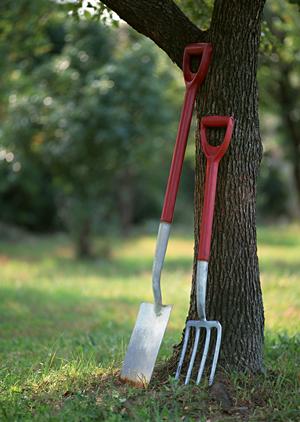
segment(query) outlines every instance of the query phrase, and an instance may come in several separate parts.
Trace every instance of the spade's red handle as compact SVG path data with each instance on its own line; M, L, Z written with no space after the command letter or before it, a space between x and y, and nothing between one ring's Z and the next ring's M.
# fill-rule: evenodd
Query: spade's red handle
M176 200L186 147L193 111L196 95L199 87L203 82L208 70L211 59L212 51L212 44L200 43L188 45L184 50L183 65L183 72L186 88L185 96L178 129L167 186L166 190L161 218L161 222L172 223L175 205ZM191 57L200 57L200 63L197 71L193 72L190 65Z
M198 252L198 260L205 261L209 261L211 239L216 189L217 178L219 162L226 152L229 146L233 132L234 120L232 117L224 116L207 116L201 119L200 128L201 143L203 151L207 159L205 180L204 201L200 229L200 238ZM215 128L222 127L226 127L226 132L222 144L218 146L212 146L207 142L206 131L207 127Z

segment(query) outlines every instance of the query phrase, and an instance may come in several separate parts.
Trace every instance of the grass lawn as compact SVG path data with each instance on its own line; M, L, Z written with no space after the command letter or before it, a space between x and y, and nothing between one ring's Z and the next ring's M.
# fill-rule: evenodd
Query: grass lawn
M263 228L259 230L259 252L266 321L266 345L265 350L266 374L255 378L248 375L231 374L227 380L233 406L226 408L214 400L205 382L201 387L176 385L172 379L162 385L153 385L146 391L120 384L117 375L135 320L139 305L143 301L152 301L150 281L155 237L135 237L123 242L110 259L79 263L73 259L71 245L64 236L27 237L16 243L0 243L1 280L0 285L0 421L122 421L225 421L229 420L272 421L300 421L300 226ZM159 359L165 359L172 351L172 345L179 342L188 306L193 250L192 238L173 235L170 243L163 278L163 293L167 303L175 303Z

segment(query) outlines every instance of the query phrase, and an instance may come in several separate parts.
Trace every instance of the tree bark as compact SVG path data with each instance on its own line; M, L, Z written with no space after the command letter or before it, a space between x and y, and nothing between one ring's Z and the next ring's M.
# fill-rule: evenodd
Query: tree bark
M215 0L210 30L190 36L188 42L210 41L213 46L213 60L198 99L198 119L205 115L233 115L235 119L234 135L228 152L221 162L219 172L207 295L207 317L221 322L223 329L220 363L224 366L244 371L258 372L263 370L263 360L262 356L264 319L259 274L256 240L256 180L262 153L262 147L259 131L256 76L261 17L264 4L264 0ZM199 226L202 209L205 168L205 160L199 146L199 136L196 140L195 220L195 251L194 270L188 319L198 319L196 308L195 283L196 253L199 237ZM159 23L159 29L156 33L157 37L151 37L158 45L162 46L160 38L164 38L164 30L174 32L174 36L185 32L185 27L163 27L163 17ZM105 2L126 20L126 14L121 15L119 7L114 8L115 3L126 5L128 1ZM169 365L170 371L176 367L180 345L176 349ZM182 64L177 55L182 55L182 43L179 43L178 52L173 55L177 64ZM144 19L143 27L136 28L149 37L149 30ZM134 6L137 2L131 2L132 8L136 8L136 14L142 13L142 9ZM157 4L156 13L159 7L163 8L161 1L150 1ZM216 134L212 133L212 142L216 141ZM170 56L170 49L166 47L166 51Z

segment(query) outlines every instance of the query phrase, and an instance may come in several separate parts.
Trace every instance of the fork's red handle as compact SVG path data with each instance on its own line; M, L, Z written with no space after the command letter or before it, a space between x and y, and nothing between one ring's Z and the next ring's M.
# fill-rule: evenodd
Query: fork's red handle
M200 228L200 238L198 250L198 260L205 261L209 261L211 239L216 189L217 178L219 162L226 152L229 146L233 132L234 120L232 117L224 116L206 116L201 119L200 129L201 143L203 151L207 159L206 170L205 183L204 200L202 216ZM206 127L216 128L221 127L226 127L226 132L222 144L218 146L209 145L206 136Z
M184 50L183 63L183 72L186 88L185 96L178 129L169 176L166 190L161 218L161 222L172 223L175 205L176 200L186 147L193 111L196 95L199 87L203 82L208 70L211 59L212 51L212 44L202 43L188 45ZM200 63L197 72L193 72L190 67L191 56L200 57Z

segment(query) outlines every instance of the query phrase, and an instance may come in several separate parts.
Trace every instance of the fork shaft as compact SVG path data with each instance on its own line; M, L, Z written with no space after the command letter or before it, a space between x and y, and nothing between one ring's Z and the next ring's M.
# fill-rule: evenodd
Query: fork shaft
M206 298L206 291L208 272L208 262L206 261L197 261L196 285L197 309L199 319L202 320L206 321L206 312L205 308Z
M206 168L203 209L200 230L200 236L198 254L198 260L209 261L211 239L215 201L217 180L219 162L227 151L231 140L234 122L233 118L228 116L206 116L201 119L200 129L201 137L201 143L203 151L207 159ZM226 127L226 132L222 143L218 146L212 146L207 141L206 134L206 130L208 127L215 128Z
M207 261L209 260L212 231L213 220L215 200L218 170L219 162L209 159L207 160L205 181L204 200L203 209L201 221L200 232L199 246L198 255L198 260L203 260Z

